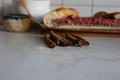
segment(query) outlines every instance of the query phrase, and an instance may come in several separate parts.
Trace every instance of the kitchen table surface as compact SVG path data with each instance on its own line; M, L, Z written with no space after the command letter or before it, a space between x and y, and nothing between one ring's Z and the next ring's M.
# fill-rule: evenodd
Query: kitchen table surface
M0 30L0 80L120 80L120 38L97 37L82 37L84 38L90 42L90 46L78 47L56 47L52 49L47 47L43 39L43 35L39 34L38 34L16 33L3 31L4 30Z

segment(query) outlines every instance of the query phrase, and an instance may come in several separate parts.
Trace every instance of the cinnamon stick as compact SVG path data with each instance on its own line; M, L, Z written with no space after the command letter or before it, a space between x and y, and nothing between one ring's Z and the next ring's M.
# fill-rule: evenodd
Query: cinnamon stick
M69 34L64 35L66 36L66 38L73 42L77 39L76 38Z
M61 36L57 34L52 31L51 30L51 35L56 41L57 39L57 43L59 44L56 45L64 46L68 46L68 44L66 44L66 43Z
M72 42L66 38L64 34L62 34L60 35L62 39L66 44L66 46L71 46L72 44Z
M55 41L54 43L50 38L49 35L45 34L45 37L44 38L46 43L48 47L52 48L56 47Z
M59 41L57 38L53 38L55 37L50 34L50 39L54 42L55 42L57 46L58 46L60 42Z
M90 43L89 42L78 35L76 34L70 34L76 38L82 40L80 41L84 43L83 44L84 46L88 46Z
M58 35L56 34L52 31L50 33L50 38L57 44L55 45L59 45L60 42L59 39Z
M77 45L76 44L81 47L82 45L83 47L83 42L80 42L82 41L76 38L70 34L66 34L66 36L69 40L73 42L73 45Z

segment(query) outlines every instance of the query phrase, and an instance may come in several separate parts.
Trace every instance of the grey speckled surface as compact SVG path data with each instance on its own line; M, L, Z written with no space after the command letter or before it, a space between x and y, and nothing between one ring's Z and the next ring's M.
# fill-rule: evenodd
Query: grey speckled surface
M47 48L43 40L42 35L29 34L17 33L3 32L5 31L0 30L0 80L120 80L120 38L113 38L93 37L83 37L90 42L90 46L84 47L57 47L53 49Z

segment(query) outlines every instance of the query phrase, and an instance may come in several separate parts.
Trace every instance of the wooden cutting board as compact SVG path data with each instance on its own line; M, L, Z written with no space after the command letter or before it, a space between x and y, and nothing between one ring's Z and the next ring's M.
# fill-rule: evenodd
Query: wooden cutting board
M109 37L120 38L120 33L116 33L104 32L92 32L80 31L82 32L78 31L63 31L57 30L53 30L54 32L59 33L73 33L77 34L81 36L88 37ZM49 30L45 30L47 31L41 31L41 34L48 33L51 31Z
M42 34L49 33L51 30L57 33L75 33L81 36L92 37L109 37L120 38L120 29L118 30L113 30L115 31L111 30L106 31L102 30L97 29L99 30L85 30L87 29L80 31L76 31L64 30L50 29L41 29L40 26L39 26L35 24L33 25L32 26L27 32L24 33L35 34Z

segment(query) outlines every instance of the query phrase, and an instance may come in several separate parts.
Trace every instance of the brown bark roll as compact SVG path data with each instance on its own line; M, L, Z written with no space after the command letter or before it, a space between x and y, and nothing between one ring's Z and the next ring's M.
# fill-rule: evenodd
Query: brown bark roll
M70 34L66 34L66 36L69 40L73 42L72 46L73 45L77 45L76 44L80 47L84 46L83 45L83 42L80 42L82 41L76 38Z
M56 34L52 31L50 33L50 38L57 44L55 45L59 45L60 42L59 39L58 35Z
M66 34L66 38L73 42L77 39L76 38L69 34Z
M78 35L76 34L70 34L72 35L78 39L80 39L80 40L82 43L82 45L87 46L90 44L89 42Z
M63 40L67 45L67 46L71 46L72 44L72 42L66 38L64 34L61 34L61 36Z
M49 35L45 34L45 37L44 38L46 43L48 47L52 48L56 47L55 41L54 43L50 38Z
M60 45L58 44L60 43L58 39L54 38L51 34L50 37L50 38L54 43L55 41L56 45Z
M65 39L60 35L57 36L59 36L60 44L58 45L63 46L69 46L69 45Z
M51 36L55 39L57 40L57 45L64 46L68 46L68 45L60 35L55 33L52 31L51 32Z

